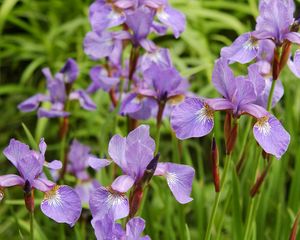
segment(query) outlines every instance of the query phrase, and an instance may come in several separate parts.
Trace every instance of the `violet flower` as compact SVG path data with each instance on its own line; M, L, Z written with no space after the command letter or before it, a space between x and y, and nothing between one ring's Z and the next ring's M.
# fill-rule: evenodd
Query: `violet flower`
M175 38L178 38L185 29L186 22L185 15L170 6L167 0L143 0L143 5L151 9L154 9L157 17L164 26L170 27L173 31Z
M116 0L112 1L106 0L97 0L90 6L89 13L89 17L90 21L93 31L100 32L112 27L118 26L124 23L126 19L126 10L135 7L137 1L133 0L130 1L126 0Z
M125 194L131 187L139 183L145 173L147 167L154 157L155 143L149 134L149 126L142 125L129 133L127 137L122 137L118 135L113 136L109 143L109 147L108 152L113 161L122 169L123 175L117 177L109 187L100 187L96 189L91 193L90 204L91 211L94 218L103 218L107 213L112 214L114 220L126 217L129 213L129 205L128 200ZM194 175L194 169L189 166L171 163L159 164L155 175L160 175L165 177L172 192L177 201L184 204L192 200L189 196L192 188L192 182Z
M115 223L113 218L111 215L107 214L104 218L101 219L97 218L92 220L92 225L95 231L95 233L97 240L109 239L113 239L136 240L150 240L149 236L140 237L142 233L145 228L145 222L142 218L138 217L133 218L128 221L126 225L126 229L124 231L122 228L121 224L117 223Z
M288 63L287 63L290 69L294 75L298 78L300 78L300 50L296 50L295 55L294 53L293 59L289 59Z
M0 187L6 187L19 186L23 187L25 194L29 194L34 189L44 192L45 196L41 204L41 210L45 215L59 223L67 223L73 226L78 219L81 213L81 206L79 197L75 191L68 186L63 185L61 186L57 185L51 181L43 177L43 166L56 170L61 168L62 166L61 162L56 160L49 163L45 161L45 157L44 157L47 145L42 138L39 145L39 152L29 149L29 146L11 138L10 144L4 149L3 153L11 163L15 166L19 173L19 175L11 174L0 176Z
M224 47L221 51L221 56L228 59L233 62L239 62L243 64L248 63L258 56L260 48L264 46L268 42L261 43L261 40L272 40L277 47L281 46L286 42L300 44L300 34L297 32L299 23L294 20L293 14L295 10L294 0L261 0L259 10L260 14L258 17L255 31L243 34L236 39L230 47ZM269 53L271 54L275 51Z
M147 39L147 37L150 32L152 24L154 18L154 14L149 9L140 7L133 12L127 15L126 23L128 27L132 30L131 40L133 44L134 47L142 46L145 50L151 52L155 50L156 48L155 44L151 41Z
M18 107L21 111L26 112L34 111L38 109L38 117L56 118L57 117L67 117L70 113L65 111L65 104L67 100L79 100L81 106L85 109L91 111L96 109L96 106L84 90L79 90L70 92L72 84L78 76L78 67L76 63L73 59L68 59L68 60L61 70L53 77L49 69L50 68L44 68L42 71L47 81L47 87L49 91L49 95L37 94L22 102ZM38 108L41 102L51 102L51 108L50 110L42 108Z
M144 73L144 81L138 85L134 92L125 98L121 106L121 114L132 114L129 116L135 117L134 114L136 108L139 112L141 108L146 114L139 114L139 119L146 119L152 116L151 112L145 108L143 108L143 102L148 99L149 104L146 106L153 108L156 101L156 112L159 105L172 104L180 102L184 97L187 92L188 87L188 83L186 79L181 77L177 70L173 67L161 66L156 64L152 64Z
M257 120L253 127L253 133L256 140L265 152L273 155L279 159L286 151L290 141L290 136L287 131L283 128L279 120L278 120L261 106L254 104L257 99L258 90L262 89L262 85L253 83L260 78L257 74L251 72L250 68L248 78L242 77L235 77L228 65L227 60L223 59L219 59L216 63L213 73L213 83L218 92L225 98L209 99L188 98L181 104L176 107L172 113L171 120L171 125L179 139L185 139L193 137L201 137L208 134L213 129L214 121L213 122L214 111L223 110L230 112L233 117L237 118L243 114L247 114L253 117Z

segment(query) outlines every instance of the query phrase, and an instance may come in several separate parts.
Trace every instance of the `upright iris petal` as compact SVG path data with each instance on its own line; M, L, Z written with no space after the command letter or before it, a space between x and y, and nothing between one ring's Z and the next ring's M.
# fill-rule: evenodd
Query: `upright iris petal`
M74 226L75 222L79 219L81 212L81 202L79 197L77 193L71 188L67 186L64 185L60 186L56 186L50 191L45 193L45 197L41 204L41 209L44 214L50 218L60 223L66 223L70 225L70 226Z

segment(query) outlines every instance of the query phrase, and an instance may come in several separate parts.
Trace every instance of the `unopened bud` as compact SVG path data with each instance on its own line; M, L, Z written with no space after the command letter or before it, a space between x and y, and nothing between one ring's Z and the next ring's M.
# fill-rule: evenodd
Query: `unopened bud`
M211 153L212 163L212 172L214 181L215 191L218 192L220 191L220 186L219 169L219 157L217 145L214 137L213 136L212 145Z
M34 194L31 186L28 180L26 180L23 190L24 190L24 197L25 205L28 211L32 213L34 210Z
M282 52L279 65L279 74L286 64L290 56L290 55L292 44L289 40L285 40L282 47Z
M252 187L250 191L250 196L253 197L259 192L259 190L263 183L266 177L268 171L271 165L271 162L269 162L267 166L261 174L260 174L256 180L255 184Z
M156 155L150 162L147 166L143 176L141 180L141 185L144 185L149 183L151 179L155 172L158 162L160 155L160 153L157 153Z
M238 129L238 125L236 121L233 126L230 131L230 132L225 140L226 140L226 153L227 155L231 153L233 150L237 139Z
M299 211L294 222L290 235L289 240L296 240L297 238L297 233L299 220L300 214Z
M130 207L129 218L133 218L136 214L141 204L143 195L143 189L141 185L137 185L133 190L133 191L130 197Z
M273 80L277 80L279 76L280 72L280 64L279 53L279 49L277 48L275 48L274 53L273 64L272 68L273 66L273 70L272 74Z

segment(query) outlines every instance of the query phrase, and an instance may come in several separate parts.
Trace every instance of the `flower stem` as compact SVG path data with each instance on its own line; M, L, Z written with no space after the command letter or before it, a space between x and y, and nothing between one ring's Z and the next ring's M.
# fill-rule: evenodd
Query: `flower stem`
M216 193L215 199L214 201L213 208L209 222L208 227L206 231L205 238L205 240L210 240L211 236L212 229L215 218L219 203L220 199L223 189L226 179L226 175L227 175L231 159L231 154L227 154L225 160L225 165L221 180L220 189L220 191Z
M159 106L156 120L156 134L155 139L156 147L155 154L158 153L159 149L160 139L160 132L162 120L163 114L165 107L166 103L164 102L159 102Z
M30 240L34 240L34 212L32 211L33 212L29 212L30 218Z
M251 197L249 206L248 207L248 213L246 221L246 227L244 236L244 240L250 239L248 238L251 237L251 229L253 221L255 217L255 212L256 206L255 208L256 203L256 199L255 197ZM254 181L255 181L257 173L257 170L259 166L259 162L261 154L261 153L262 152L257 150L257 155L255 159L257 160L255 168L255 172Z
M276 82L277 81L273 80L272 83L268 99L267 110L270 111L272 106L272 101L274 93Z

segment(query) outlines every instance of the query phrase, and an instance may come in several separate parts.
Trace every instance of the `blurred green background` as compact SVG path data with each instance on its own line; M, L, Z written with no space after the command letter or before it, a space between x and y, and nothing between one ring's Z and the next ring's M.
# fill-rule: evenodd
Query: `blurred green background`
M61 68L67 58L72 57L80 64L80 77L75 87L86 88L90 82L88 71L95 63L89 60L83 51L82 44L84 36L90 29L88 18L88 7L92 1L76 0L0 0L0 151L4 148L12 137L28 142L26 135L22 127L22 121L37 140L43 135L48 145L47 159L59 159L58 120L37 119L36 113L20 113L16 107L20 102L37 92L45 92L45 80L41 73L42 68L48 66L55 72ZM213 97L217 95L210 82L213 64L223 46L229 45L238 35L253 29L258 11L256 0L170 0L171 5L185 13L187 18L187 27L180 39L175 40L171 34L163 37L155 37L154 40L158 45L170 48L174 64L182 74L190 80L191 90L201 96ZM171 133L169 123L166 119L163 126L161 146L162 160L192 164L196 170L196 179L193 186L193 202L184 206L179 205L172 197L165 182L159 179L154 180L149 189L142 214L147 222L145 232L155 239L173 240L178 239L203 239L215 196L210 167L210 153L211 135L201 139L195 139L182 142L182 154L178 154L178 142ZM259 195L259 199L255 222L252 229L253 239L287 239L300 204L300 127L299 123L300 111L300 80L295 78L286 68L281 77L285 88L285 96L278 106L274 109L274 113L282 122L291 135L292 141L288 151L280 161L275 160ZM258 148L251 133L247 139L244 131L248 120L241 117L238 141L231 166L231 170L217 214L212 239L242 239L249 200L249 191L255 175L256 155ZM106 155L109 138L116 132L110 132L111 121L109 109L109 99L106 93L100 91L92 96L98 106L97 112L86 112L80 109L78 105L73 105L70 133L70 139L76 138L92 147L94 154ZM85 211L81 220L74 229L64 228L49 220L37 212L36 239L93 239L93 231L89 225L89 214ZM0 205L0 239L7 237L14 239L26 239L29 229L26 210L22 206L22 201L8 202ZM223 114L217 114L216 128L214 132L221 152L220 166L223 167L223 144L222 131ZM13 170L1 153L0 158L0 174L12 172ZM111 183L110 170L95 175L104 185ZM239 174L233 169L242 156L246 165ZM13 190L5 197L11 200L22 198L22 193ZM126 134L124 120L120 117L117 133ZM236 73L246 73L246 66L234 65ZM245 141L248 151L240 152ZM154 120L145 122L154 128ZM266 164L260 159L261 168ZM69 234L64 238L65 230Z

